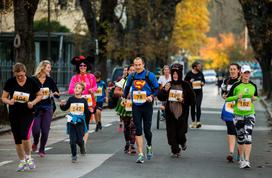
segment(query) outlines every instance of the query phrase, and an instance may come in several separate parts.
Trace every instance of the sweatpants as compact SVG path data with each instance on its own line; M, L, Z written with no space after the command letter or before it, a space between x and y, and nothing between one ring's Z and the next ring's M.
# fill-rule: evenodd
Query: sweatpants
M69 129L68 133L69 131L70 144L72 156L76 156L77 154L77 144L79 147L84 146L83 135L84 137L84 125L83 123L79 123L75 124L67 123Z

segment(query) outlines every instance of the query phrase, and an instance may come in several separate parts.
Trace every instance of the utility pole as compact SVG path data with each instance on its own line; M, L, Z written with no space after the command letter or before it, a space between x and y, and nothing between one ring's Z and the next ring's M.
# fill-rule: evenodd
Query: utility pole
M96 17L96 1L94 1L93 8L94 13L93 28L93 33L92 37L93 35L94 49L95 47L94 54L95 52L94 59L95 57L94 62L94 69L95 67L95 63L97 64L98 61L99 47L97 36L97 32Z
M51 28L50 15L51 17L50 9L51 3L50 5L50 0L46 1L48 2L48 22L47 20L48 25L47 23L48 27L47 31L48 33L48 38L47 43L48 41L47 57L50 61L51 57Z

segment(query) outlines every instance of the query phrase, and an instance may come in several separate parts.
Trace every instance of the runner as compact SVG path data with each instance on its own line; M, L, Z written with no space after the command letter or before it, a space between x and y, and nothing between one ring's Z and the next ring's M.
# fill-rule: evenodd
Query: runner
M82 92L83 94L85 88L85 84L83 82L79 82L75 84L74 95L74 96L69 97L68 101L66 102L63 100L61 101L60 106L61 110L65 111L69 109L70 113L66 116L67 120L67 134L69 134L71 152L72 154L72 161L74 164L77 160L77 144L80 148L80 153L82 154L86 154L86 152L83 139L84 133L88 132L87 126L85 121L87 120L85 119L90 117L90 113L86 99L82 98Z
M181 149L186 150L187 146L186 145L186 135L188 128L189 106L195 103L194 99L194 94L192 89L190 85L186 82L182 80L183 68L184 67L180 64L177 63L172 65L171 70L171 76L172 80L165 85L160 91L158 97L162 101L166 101L166 110L165 108L166 116L166 127L167 133L168 143L171 147L172 157L180 157L180 153Z
M170 68L168 65L165 65L163 68L163 75L160 76L158 80L159 88L161 89L163 88L165 84L171 81Z
M233 111L233 102L227 102L226 104L225 102L224 108L222 111L221 118L225 121L227 128L227 140L228 144L229 152L228 156L226 158L229 162L233 162L233 155L235 147L236 139L236 132L235 127L233 123L233 116L234 118ZM234 63L231 63L229 67L229 72L230 76L226 79L223 82L221 86L222 96L225 100L230 89L235 82L239 81L240 66L238 64Z
M200 117L201 119L201 106L203 95L202 87L205 85L205 81L203 73L201 71L201 64L197 61L192 64L192 70L187 73L184 80L190 82L191 85L195 94L196 100L195 99L196 103L191 108L191 112L192 124L191 128L200 128L201 126ZM196 113L197 121L195 121L195 120L195 115Z
M70 82L69 87L68 93L70 94L74 94L74 92L75 84L78 82L83 82L85 85L85 89L82 96L86 98L88 102L89 109L92 114L94 114L94 110L96 105L96 102L94 96L95 91L96 93L97 88L97 84L94 75L86 71L92 70L90 69L91 65L90 64L84 56L75 56L71 61L72 64L75 65L77 73L72 78ZM89 131L89 124L92 116L89 118L86 117L86 122L87 128ZM83 139L84 139L85 147L88 139L88 132L86 132Z
M130 154L134 154L136 153L135 146L135 134L136 130L132 117L132 103L130 97L130 95L128 95L128 100L127 100L120 98L120 99L116 108L116 111L120 118L123 122L124 128L123 132L124 134L125 143L124 152ZM122 96L127 80L128 76L127 76L124 78L116 83L116 87L120 89L120 93L119 96ZM128 74L130 74L134 72L134 66L132 65L128 67Z
M59 91L54 80L50 77L49 77L51 69L51 65L50 61L46 60L40 62L35 72L35 74L33 78L38 84L41 89L43 94L42 101L38 103L36 107L35 108L35 115L34 124L32 130L32 134L34 139L34 143L32 145L32 151L35 152L40 139L40 133L41 135L41 139L40 143L39 152L40 157L44 157L45 155L45 147L48 137L52 118L53 114L53 108L52 104L51 95L55 97L59 98Z
M250 168L250 160L249 162L251 152L252 142L252 134L253 128L255 124L255 108L253 102L258 100L257 86L252 82L250 81L251 69L249 65L244 65L241 69L241 81L235 83L231 88L227 96L226 101L227 102L235 101L234 110L234 123L236 130L237 134L237 138L238 148L240 156L240 168Z
M7 80L4 86L2 96L2 101L9 106L9 117L11 129L15 141L16 149L17 154L20 161L17 168L17 171L23 171L29 169L34 169L36 166L34 160L31 156L31 141L30 136L33 123L33 107L42 99L42 94L38 85L34 80L26 75L26 68L24 64L20 63L16 63L13 67L13 72L15 77L13 77Z
M103 103L106 102L108 103L108 92L106 83L102 80L101 79L101 73L100 71L96 71L94 74L96 79L97 85L97 91L95 93L96 98L96 102L95 115L96 127L95 131L98 132L99 129L102 130L101 115L101 114L103 107Z
M138 57L134 59L135 73L129 74L127 82L124 92L123 97L127 98L131 85L132 87L132 96L131 94L133 104L132 105L132 114L135 126L136 126L136 141L138 154L137 163L144 163L143 145L142 128L142 121L143 123L144 131L147 144L146 148L147 152L146 156L149 161L153 157L152 146L152 134L151 129L153 109L153 105L154 97L157 95L159 86L156 78L155 74L144 69L144 62L142 58Z

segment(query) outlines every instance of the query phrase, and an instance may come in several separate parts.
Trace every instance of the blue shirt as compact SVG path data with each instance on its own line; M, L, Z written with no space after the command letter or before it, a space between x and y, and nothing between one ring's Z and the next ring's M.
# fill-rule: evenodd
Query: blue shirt
M105 91L107 87L105 82L103 80L99 80L101 81L97 82L97 91L100 89L102 89L102 96L96 96L96 102L104 102L106 95Z
M149 72L148 79L149 77L149 81L148 83L146 80L146 70L144 70L140 73L129 74L127 81L123 96L125 99L128 94L131 86L132 89L131 94L133 94L133 91L146 91L147 96L154 95L152 96L157 96L158 92L159 85L156 78L155 74L151 72ZM135 105L141 105L143 104L135 103ZM141 85L141 83L143 84L144 82L144 85ZM151 85L153 86L149 86L149 83ZM131 98L133 99L132 95ZM131 76L134 75L134 77ZM153 92L152 90L153 87ZM137 84L138 83L140 84Z

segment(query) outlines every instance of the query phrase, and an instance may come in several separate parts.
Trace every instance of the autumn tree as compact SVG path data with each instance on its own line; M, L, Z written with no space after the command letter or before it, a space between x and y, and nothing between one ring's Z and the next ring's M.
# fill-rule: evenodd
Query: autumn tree
M209 0L184 0L177 5L176 10L176 15L173 35L172 42L173 46L176 47L188 50L192 55L198 55L201 47L207 42L207 38L206 34L209 30L209 13L207 8Z

